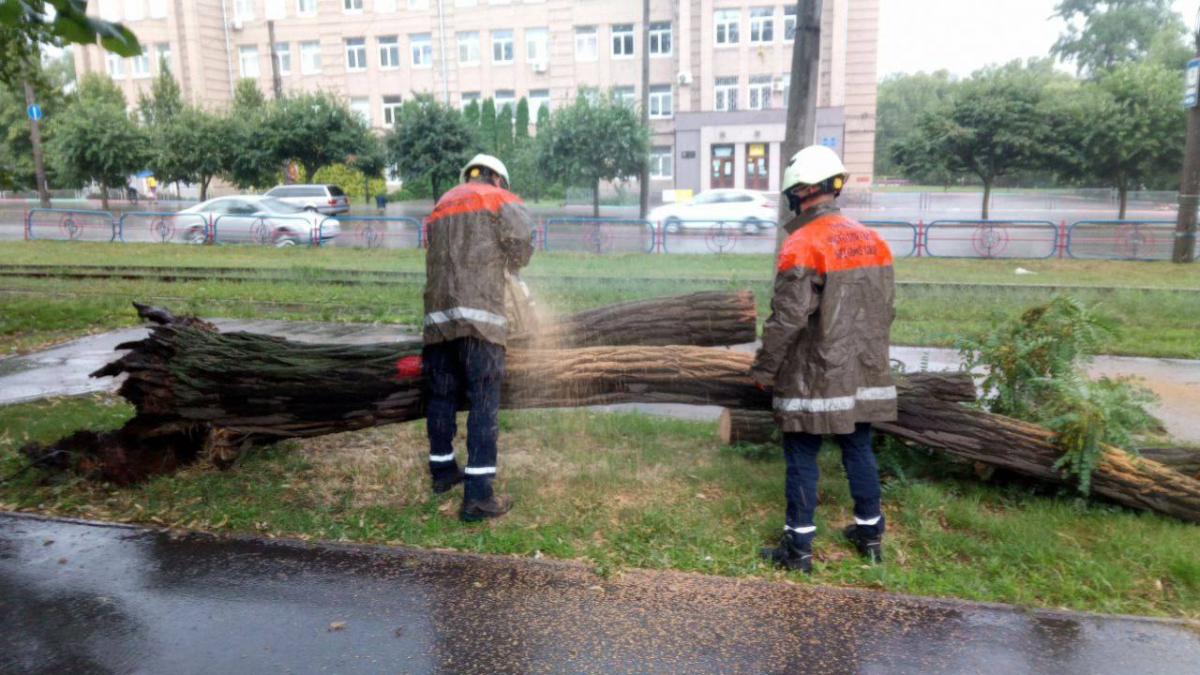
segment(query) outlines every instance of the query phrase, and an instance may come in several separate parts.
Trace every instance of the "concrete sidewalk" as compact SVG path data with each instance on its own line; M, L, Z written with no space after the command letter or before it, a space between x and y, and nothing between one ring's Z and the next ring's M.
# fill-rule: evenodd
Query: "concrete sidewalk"
M121 343L141 339L148 329L140 326L81 338L34 354L0 359L0 405L46 397L115 390L120 383L110 378L92 379L87 375L117 357L114 348ZM1143 384L1161 397L1161 403L1152 409L1174 437L1184 442L1200 443L1200 360L1101 356L1093 364L1092 375L1126 375L1142 378ZM405 331L404 327L381 324L352 324L294 321L216 319L215 323L223 331L246 331L263 333L300 341L360 344L388 342L420 343L420 336ZM892 348L892 357L903 362L908 370L958 370L960 361L955 350L934 348L897 346ZM637 409L649 413L696 419L714 419L720 414L720 408L661 404L633 404L617 406L600 406L599 410L620 410ZM754 345L743 345L735 349L753 349Z
M978 673L1085 675L1193 675L1200 671L1200 631L1185 623L1012 608L820 587L665 572L632 571L610 579L598 578L578 564L377 547L308 545L290 541L206 536L0 513L0 673L72 673L388 673L489 674L564 673L945 674Z

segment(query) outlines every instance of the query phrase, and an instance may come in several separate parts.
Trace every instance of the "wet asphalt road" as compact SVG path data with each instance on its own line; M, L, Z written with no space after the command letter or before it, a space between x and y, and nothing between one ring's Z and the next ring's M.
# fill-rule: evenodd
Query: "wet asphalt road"
M575 564L367 547L317 547L295 542L218 538L0 514L0 674L155 673L434 673L443 675L560 673L947 674L1191 674L1200 673L1200 632L1188 625L1128 618L1042 612L796 585L668 573L632 572L606 581Z

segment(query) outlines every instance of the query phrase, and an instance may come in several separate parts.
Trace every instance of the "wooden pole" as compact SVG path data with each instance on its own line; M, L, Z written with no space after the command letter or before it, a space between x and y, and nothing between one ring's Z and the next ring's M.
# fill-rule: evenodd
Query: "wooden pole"
M785 139L782 147L781 166L785 167L792 156L812 141L815 136L821 44L821 33L820 29L823 6L822 0L797 0L797 22L793 45ZM785 198L780 198L779 206L776 253L787 235L783 225L792 219L793 215ZM775 270L775 261L772 257L771 264L772 275Z
M1200 102L1188 110L1188 117L1184 164L1178 198L1179 205L1172 259L1173 263L1187 263L1195 260L1195 249L1197 233L1197 211L1200 206ZM1200 27L1198 25L1195 36L1196 54L1200 59Z

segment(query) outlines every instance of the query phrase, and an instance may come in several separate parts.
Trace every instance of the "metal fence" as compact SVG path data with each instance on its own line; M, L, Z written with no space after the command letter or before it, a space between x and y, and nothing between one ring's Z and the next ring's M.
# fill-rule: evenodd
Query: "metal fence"
M756 221L745 223L724 219L673 219L660 225L660 249L667 253L773 253L776 239L774 223L766 224Z
M1011 258L1050 258L1059 253L1059 228L1051 221L1008 220L937 220L924 227L923 251L927 256L938 257Z
M1072 258L1135 260L1159 260L1171 258L1175 240L1175 222L1166 220L1095 220L1076 222L1067 228L1066 239L1066 252Z
M121 215L117 222L117 239L123 242L140 243L179 243L204 244L210 239L210 218L203 214L191 213L130 212Z
M566 217L548 218L542 226L541 248L545 250L562 251L580 251L600 254L618 252L654 252L658 247L658 229L651 221L636 219Z
M317 239L319 226L311 217L295 216L248 216L227 214L216 217L211 224L209 240L215 244L237 243L283 247L298 245L311 246Z
M422 222L416 218L406 217L364 216L339 216L322 220L318 230L317 244L323 246L370 248L419 248L423 245L424 235Z
M41 239L75 241L113 241L117 239L117 225L112 213L105 211L88 210L46 209L35 208L28 211L25 217L25 238L30 239Z

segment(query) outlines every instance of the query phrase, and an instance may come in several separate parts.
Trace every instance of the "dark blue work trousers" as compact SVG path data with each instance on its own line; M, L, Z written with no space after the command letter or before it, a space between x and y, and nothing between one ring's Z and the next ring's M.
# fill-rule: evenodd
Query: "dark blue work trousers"
M823 440L823 436L804 433L783 433L783 447L787 466L785 492L787 505L786 528L791 537L799 542L810 542L815 534L814 516L817 503L817 487L819 475L817 456ZM880 505L880 488L876 460L871 443L871 425L856 424L854 433L834 436L842 449L842 458L854 503L855 520L858 527L869 533L882 534L884 526Z
M505 372L505 347L476 338L465 337L449 341L425 346L422 353L422 369L430 391L427 415L427 431L430 443L429 467L435 479L455 473L458 469L454 454L453 441L457 433L456 414L464 397L469 404L467 443L468 461L465 471L465 500L484 500L492 497L492 482L496 472L498 425L501 385Z

